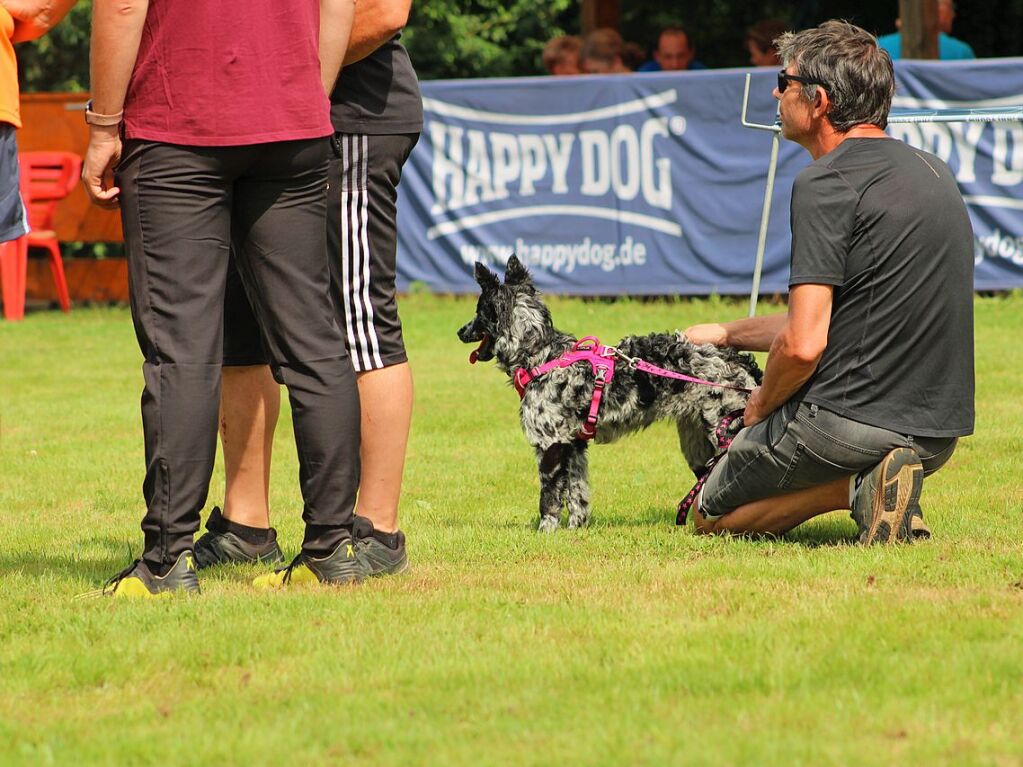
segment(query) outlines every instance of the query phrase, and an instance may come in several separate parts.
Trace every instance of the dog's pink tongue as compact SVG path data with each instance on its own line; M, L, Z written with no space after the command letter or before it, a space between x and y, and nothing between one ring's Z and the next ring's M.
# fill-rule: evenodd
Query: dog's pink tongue
M475 365L478 360L480 351L489 340L489 336L485 334L482 340L477 348L470 353L469 358L469 363Z

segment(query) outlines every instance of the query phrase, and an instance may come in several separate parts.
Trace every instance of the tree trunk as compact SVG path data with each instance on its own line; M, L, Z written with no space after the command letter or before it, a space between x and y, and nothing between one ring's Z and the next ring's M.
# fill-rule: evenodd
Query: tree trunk
M619 5L618 0L582 0L581 9L581 27L584 35L598 28L610 27L618 30L619 22Z
M906 59L938 59L938 21L937 0L900 0L899 4L901 24L900 28L901 38L901 58Z

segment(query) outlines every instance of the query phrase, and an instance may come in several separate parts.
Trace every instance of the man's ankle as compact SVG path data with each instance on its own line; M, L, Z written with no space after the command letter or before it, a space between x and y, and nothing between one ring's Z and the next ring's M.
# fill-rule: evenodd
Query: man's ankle
M404 540L404 536L396 524L392 523L382 528L377 526L376 521L364 516L355 516L354 530L356 538L367 538L371 537L390 549L398 549Z
M276 532L273 528L263 527L255 527L238 523L225 518L224 522L224 526L227 532L231 532L247 543L258 545L265 544L276 538Z

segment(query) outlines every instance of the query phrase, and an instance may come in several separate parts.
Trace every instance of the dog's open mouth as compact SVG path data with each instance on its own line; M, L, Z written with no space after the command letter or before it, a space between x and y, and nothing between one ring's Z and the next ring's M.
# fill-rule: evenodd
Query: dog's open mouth
M493 347L490 335L484 333L481 341L478 347L470 353L469 358L470 364L474 364L478 361L488 361L493 358Z

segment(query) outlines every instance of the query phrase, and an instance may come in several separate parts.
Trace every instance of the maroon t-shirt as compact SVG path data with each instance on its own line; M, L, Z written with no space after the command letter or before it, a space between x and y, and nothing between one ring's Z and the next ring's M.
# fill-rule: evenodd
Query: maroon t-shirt
M125 137L184 145L229 146L315 138L332 134L328 99L321 82L318 52L319 0L150 0L136 65L127 92L124 109Z

